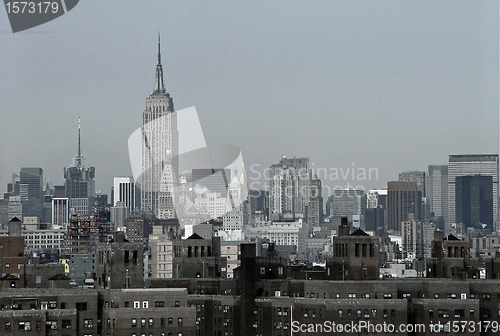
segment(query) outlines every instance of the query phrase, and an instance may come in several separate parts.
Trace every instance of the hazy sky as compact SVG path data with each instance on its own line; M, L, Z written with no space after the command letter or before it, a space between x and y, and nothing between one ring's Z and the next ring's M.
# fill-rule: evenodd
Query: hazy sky
M158 30L162 35L162 52L166 86L173 97L176 110L195 105L208 143L228 143L240 146L247 168L258 163L264 168L286 156L308 156L316 168L378 169L378 179L349 181L331 180L329 185L342 186L348 183L368 187L385 187L388 180L396 180L399 172L410 170L426 170L428 164L447 164L448 154L499 153L499 1L195 1L83 0L69 13L44 25L16 34L12 34L4 8L0 10L0 163L0 191L5 191L12 172L19 172L21 167L38 166L43 168L45 179L56 184L63 184L63 167L70 164L77 151L77 118L82 120L82 149L88 165L96 166L96 189L108 194L114 176L131 175L127 146L127 138L140 125L146 97L153 91ZM249 171L249 179L257 175Z

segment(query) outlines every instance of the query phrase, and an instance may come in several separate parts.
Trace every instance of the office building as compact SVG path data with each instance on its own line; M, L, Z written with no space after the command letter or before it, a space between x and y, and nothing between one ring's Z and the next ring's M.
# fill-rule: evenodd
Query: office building
M42 168L35 167L37 168L21 168L20 175L20 194L21 198L25 201L25 206L23 210L26 215L34 215L40 218L42 217L43 185L43 172Z
M115 177L113 181L113 201L112 206L116 206L117 202L122 202L132 213L135 209L135 185L134 181L132 177Z
M79 119L78 132L78 151L77 155L73 160L72 166L66 167L64 168L65 188L65 196L69 199L70 213L81 215L89 215L93 210L95 191L95 167L85 167L84 162L84 158L81 153L81 132L80 121Z
M493 185L493 195L492 212L495 219L496 219L498 212L498 182L499 160L498 154L479 154L475 155L449 155L448 176L448 190L449 220L450 225L457 223L456 216L456 203L455 199L456 195L455 185L457 176L467 176L474 175L491 176ZM449 228L447 228L445 232L449 232Z
M269 209L271 215L281 215L295 217L304 218L309 201L309 187L310 183L309 158L289 158L283 157L279 163L271 165L268 178L270 179Z
M387 217L388 215L387 221L388 229L398 233L400 233L401 227L401 222L408 220L410 212L414 214L414 219L418 221L422 221L421 211L422 207L421 206L422 197L416 182L404 182L395 181L391 182L388 182Z
M428 172L426 178L426 197L429 205L430 217L433 218L442 218L443 223L449 223L448 214L448 165L428 165Z
M478 229L485 229L493 230L493 180L491 176L474 175L476 176L457 176L455 179L455 220L457 225L462 223L464 233L470 227Z
M177 116L174 110L173 98L165 90L159 40L158 45L158 63L156 67L156 73L155 86L153 91L146 100L146 107L142 114L142 174L136 182L141 191L141 212L152 214L161 219L175 218L175 188L179 176L178 157L178 141Z

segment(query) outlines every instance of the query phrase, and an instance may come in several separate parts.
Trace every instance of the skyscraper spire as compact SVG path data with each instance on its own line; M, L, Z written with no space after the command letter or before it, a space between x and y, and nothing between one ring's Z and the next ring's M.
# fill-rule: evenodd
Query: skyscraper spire
M161 63L161 56L160 47L161 43L160 38L160 32L158 35L158 63L156 69L156 73L155 88L153 94L161 94L165 93L164 83L163 78L163 71Z
M161 52L160 47L161 41L160 32L158 32L158 64L161 65Z
M81 157L81 131L80 116L78 119L78 157Z
M76 167L82 167L83 165L83 158L81 154L81 131L80 116L78 119L78 150L77 155L74 159L74 164L72 164Z

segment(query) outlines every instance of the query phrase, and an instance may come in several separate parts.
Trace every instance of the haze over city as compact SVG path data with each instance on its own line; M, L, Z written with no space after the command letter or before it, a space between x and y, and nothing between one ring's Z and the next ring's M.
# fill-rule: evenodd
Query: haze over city
M157 33L161 30L165 86L174 98L176 110L196 105L207 142L235 144L241 148L247 167L258 164L263 170L283 156L309 157L312 166L327 169L378 169L378 178L361 182L366 188L383 187L401 171L424 170L428 164L446 164L449 154L498 153L498 73L498 2L483 2L451 1L409 3L396 1L362 2L337 1L328 3L290 2L220 2L213 4L194 2L85 1L65 16L29 31L11 34L4 11L0 21L1 127L3 137L0 182L3 191L11 175L22 167L43 167L45 181L62 184L63 170L76 154L78 116L82 121L82 151L87 165L96 166L96 189L108 194L114 176L131 175L127 146L128 136L140 125L145 99L153 90ZM331 182L335 185L360 184L349 179Z

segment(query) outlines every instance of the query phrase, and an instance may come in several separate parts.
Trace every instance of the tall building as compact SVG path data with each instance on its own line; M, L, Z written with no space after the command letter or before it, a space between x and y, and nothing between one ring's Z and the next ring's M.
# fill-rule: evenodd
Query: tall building
M455 199L456 223L463 224L465 230L470 227L478 229L486 228L492 231L493 227L493 180L491 176L474 175L476 176L457 176L455 179Z
M399 181L402 182L416 182L418 190L420 191L423 197L426 195L426 176L425 172L419 171L411 171L409 172L404 172L399 174Z
M422 221L421 212L421 203L422 197L416 182L394 182L388 182L388 198L387 200L388 230L392 230L399 233L401 230L401 223L409 219L409 214L414 213L414 219L418 221Z
M428 173L426 179L426 196L429 204L429 208L431 217L443 218L445 225L449 222L448 219L448 165L428 165Z
M141 190L141 210L146 213L151 213L162 219L175 217L175 205L174 191L178 176L178 141L177 118L174 108L173 98L165 91L161 60L160 41L158 41L158 63L156 67L156 78L154 90L146 100L146 107L142 114L142 133L143 137L142 148L142 175L136 182Z
M68 198L52 198L52 226L57 226L66 227L69 223L69 202Z
M476 155L450 155L449 158L448 181L448 196L449 212L449 223L452 224L457 223L456 216L456 203L455 199L456 195L455 185L457 176L465 176L476 175L491 176L493 185L493 196L492 211L495 220L498 213L498 184L499 158L498 154L478 154ZM449 228L446 228L445 232L449 232Z
M113 202L112 206L116 206L117 202L121 202L125 204L125 205L129 210L131 212L135 210L135 185L133 177L115 177L113 183Z
M79 215L87 215L92 212L93 201L95 194L95 167L84 167L84 158L81 153L81 132L80 121L79 119L78 130L78 151L77 155L73 160L72 166L66 167L64 168L65 188L65 195L69 200L70 208L70 212Z
M364 217L366 210L367 201L365 192L361 189L354 189L351 188L347 189L334 190L328 199L326 204L327 216L330 216L331 220L340 223L340 218L345 217L357 227L359 228L362 222L364 226Z
M316 175L315 178L310 180L309 201L307 215L307 222L309 228L315 227L319 227L323 222L323 207L322 186L322 182Z
M412 218L414 216L410 213L409 219L402 222L401 226L401 230L402 248L404 258L416 259L420 259L424 258L424 232L423 223Z
M304 218L309 201L309 187L310 183L309 158L289 158L283 157L278 164L273 164L270 168L270 189L269 204L270 214L273 214Z
M36 167L29 168L21 168L20 175L20 197L24 200L26 205L23 210L24 214L27 215L42 217L43 193L43 172L42 168Z

